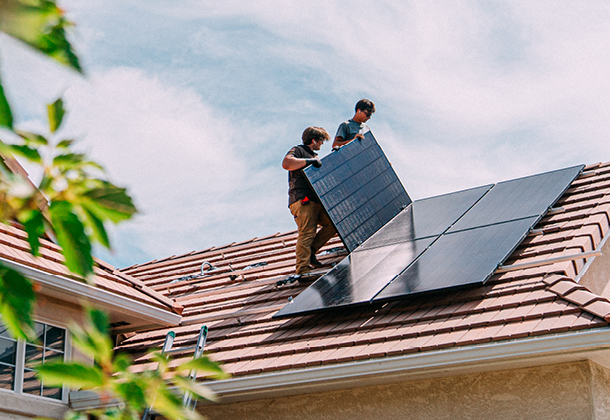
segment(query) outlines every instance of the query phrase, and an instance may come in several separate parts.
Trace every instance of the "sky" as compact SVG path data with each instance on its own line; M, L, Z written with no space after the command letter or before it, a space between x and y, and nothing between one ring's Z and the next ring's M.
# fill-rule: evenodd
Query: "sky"
M299 144L302 131L309 126L323 126L334 137L338 125L353 115L356 101L369 97L377 106L369 125L412 199L417 199L574 165L610 161L610 1L493 1L271 1L172 1L58 0L76 26L70 36L87 74L82 77L51 63L6 37L0 37L0 71L20 129L44 130L44 105L63 95L68 112L61 135L79 138L79 147L105 166L111 181L128 188L140 212L135 218L111 229L112 253L97 249L97 255L117 268L296 229L287 206L287 172L280 167L283 156L294 145ZM321 150L322 157L331 152L329 142Z

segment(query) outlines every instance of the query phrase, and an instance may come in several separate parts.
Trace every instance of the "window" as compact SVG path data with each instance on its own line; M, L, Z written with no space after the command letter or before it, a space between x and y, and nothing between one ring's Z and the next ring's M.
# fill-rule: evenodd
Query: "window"
M35 322L34 328L37 339L35 343L19 341L12 339L4 326L0 323L0 388L11 390L20 393L46 397L59 400L63 399L63 389L47 387L36 377L33 367L39 363L54 360L64 360L66 344L66 330L61 328L39 322Z

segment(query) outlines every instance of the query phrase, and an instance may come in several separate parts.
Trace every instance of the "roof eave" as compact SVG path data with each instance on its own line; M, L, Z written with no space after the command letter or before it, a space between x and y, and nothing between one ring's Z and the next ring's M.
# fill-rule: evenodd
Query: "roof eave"
M250 376L205 383L220 397L221 403L225 403L329 391L333 390L355 388L447 376L452 376L491 371L504 370L583 360L592 360L603 365L610 359L610 326L588 330L525 338L424 352L400 356L359 361L355 362Z
M132 319L136 319L143 325L155 324L165 326L179 325L182 316L172 312L170 308L165 309L157 307L108 291L100 289L85 283L64 277L47 273L43 271L1 258L2 265L15 269L41 286L40 293L60 298L62 300L80 304L85 301L99 308L119 315L123 314Z

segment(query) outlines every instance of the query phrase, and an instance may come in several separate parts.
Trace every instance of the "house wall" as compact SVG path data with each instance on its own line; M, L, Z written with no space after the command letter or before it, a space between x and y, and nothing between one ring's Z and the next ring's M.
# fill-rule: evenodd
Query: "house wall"
M45 398L27 395L21 395L0 388L0 420L11 419L17 420L34 418L38 417L53 418L62 418L68 407L66 403ZM71 321L82 322L82 310L80 306L63 302L43 296L39 296L37 302L37 307L35 313L35 320L63 327L67 327ZM73 359L87 360L82 356L80 356L71 349L67 353L71 353Z
M322 393L228 404L219 404L201 407L199 411L212 420L259 420L299 419L308 420L337 420L360 419L367 420L396 419L555 419L610 419L610 371L590 361L582 361L513 370L473 374Z

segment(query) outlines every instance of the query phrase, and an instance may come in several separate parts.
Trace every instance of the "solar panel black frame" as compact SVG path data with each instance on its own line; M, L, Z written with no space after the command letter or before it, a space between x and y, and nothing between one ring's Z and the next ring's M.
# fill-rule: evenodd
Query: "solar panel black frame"
M401 211L409 205L412 201L372 133L367 132L362 140L355 140L323 158L321 168L310 166L304 169L304 173L328 214L341 239L349 251L353 251Z

